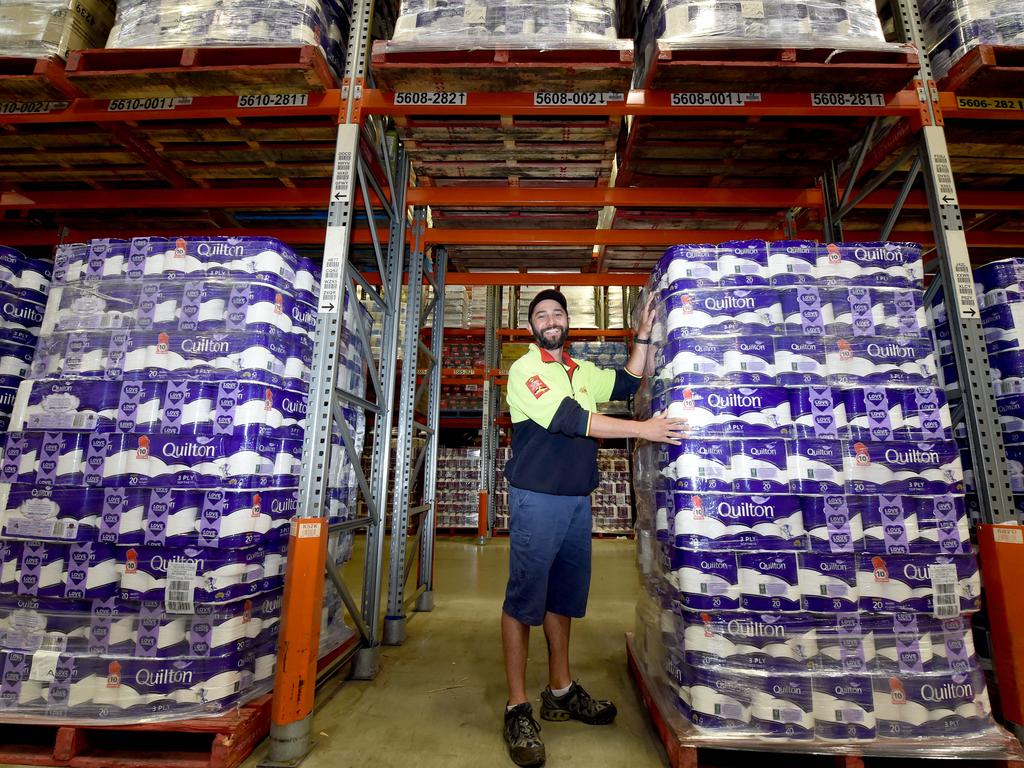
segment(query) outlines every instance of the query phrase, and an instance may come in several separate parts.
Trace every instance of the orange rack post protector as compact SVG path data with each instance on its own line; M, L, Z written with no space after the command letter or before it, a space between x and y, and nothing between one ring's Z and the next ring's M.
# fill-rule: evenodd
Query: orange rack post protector
M992 635L993 656L1004 719L1017 724L1024 724L1024 601L1020 596L1020 585L1024 583L1024 527L1017 525L986 525L979 526L980 560Z
M286 725L303 720L312 713L317 675L318 654L328 529L323 518L298 518L292 521L288 553L287 570L275 680L272 718L274 725Z

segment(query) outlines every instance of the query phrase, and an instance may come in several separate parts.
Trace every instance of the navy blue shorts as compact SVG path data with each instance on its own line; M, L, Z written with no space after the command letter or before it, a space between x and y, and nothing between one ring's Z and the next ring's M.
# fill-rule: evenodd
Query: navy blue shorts
M592 516L589 496L559 496L509 486L510 528L510 554L509 577L503 609L505 613L524 624L538 626L542 624L546 611L574 618L582 618L586 611L591 575Z

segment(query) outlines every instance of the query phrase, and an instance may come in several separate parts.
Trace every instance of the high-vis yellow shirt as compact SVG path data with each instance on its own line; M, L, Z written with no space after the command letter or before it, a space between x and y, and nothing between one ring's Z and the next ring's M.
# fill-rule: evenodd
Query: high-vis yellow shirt
M640 378L625 369L602 369L588 361L577 361L564 352L561 361L532 343L528 352L510 367L506 395L513 425L512 458L506 466L505 475L511 485L523 489L559 495L588 495L598 486L597 441L589 436L591 418L599 403L628 398L639 386Z

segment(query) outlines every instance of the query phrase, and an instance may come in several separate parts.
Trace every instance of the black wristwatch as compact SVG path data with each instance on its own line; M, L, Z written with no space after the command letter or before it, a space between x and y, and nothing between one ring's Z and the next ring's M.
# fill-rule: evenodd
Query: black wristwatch
M651 338L633 338L633 342L637 344L642 344L647 345L651 344Z

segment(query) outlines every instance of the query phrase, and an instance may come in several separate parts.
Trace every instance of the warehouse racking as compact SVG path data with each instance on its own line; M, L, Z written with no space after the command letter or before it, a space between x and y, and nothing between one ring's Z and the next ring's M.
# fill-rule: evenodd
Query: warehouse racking
M630 91L623 58L590 63L617 73L615 82L577 78L578 58L489 54L461 77L451 72L383 90L371 88L369 33L373 1L357 2L344 80L338 88L309 50L269 61L244 51L216 61L178 55L159 79L121 62L121 71L106 71L110 57L82 55L65 67L43 59L29 71L12 61L0 63L6 169L0 173L0 207L11 219L2 236L8 245L34 247L112 234L110 220L121 220L118 235L174 233L206 224L227 235L258 231L300 246L324 243L321 217L295 227L311 211L326 211L325 274L337 277L321 298L312 393L320 393L308 423L301 517L315 523L323 512L330 435L341 402L362 407L384 425L399 417L393 460L389 430L375 429L370 476L359 482L369 514L347 526L365 528L367 541L361 606L332 573L362 637L354 665L358 677L374 676L381 641L401 642L405 632L406 582L418 556L416 608L431 608L433 469L437 447L440 331L422 351L417 334L405 334L403 374L396 378L401 286L409 281L409 318L423 314L422 282L433 288L434 329L442 328L444 283L639 285L662 246L736 238L826 238L867 231L926 243L935 249L934 267L948 295L966 420L981 487L982 549L987 574L990 608L1008 621L994 641L1005 713L1019 724L1022 673L1007 649L1021 609L1009 600L1015 546L1000 526L1014 516L973 291L957 291L956 275L970 269L968 247L987 255L1020 245L1023 237L1012 216L1022 209L1017 178L973 178L963 169L955 138L979 122L996 126L1009 143L1024 124L1018 62L1012 52L979 50L937 86L925 58L910 54L846 61L780 50L770 59L726 54L658 57L639 87ZM362 401L333 387L343 291L369 291L385 317L381 358L371 365L375 401ZM280 658L289 673L275 703L271 763L290 763L309 750L312 685L308 645L304 658L290 647ZM432 163L430 129L478 117L477 140L498 144L476 159L467 184L411 187L409 157ZM645 169L662 142L702 132L717 163L692 166L672 157L669 175L651 177ZM383 636L378 628L388 479L392 465L400 470L391 498L392 554ZM570 156L584 143L582 160L510 173L525 153L548 141ZM799 164L743 163L738 148L750 143L759 130L775 136L773 149ZM321 573L291 557L289 581L295 593L308 586L306 609L316 606ZM890 3L904 40L921 44L916 5L906 0ZM421 351L430 360L428 420L415 421L417 361ZM512 263L525 268L580 269L584 274L473 274ZM309 612L290 602L284 632L290 637L310 630ZM537 97L595 90L623 94L599 104L574 106L572 97ZM626 117L630 123L617 171L608 138ZM484 424L493 424L496 405L493 377L484 376ZM394 151L379 117L390 117L406 135L406 146ZM425 466L422 504L410 502L414 470ZM482 462L481 490L493 499L493 463ZM506 74L517 63L542 72L526 82ZM735 84L761 89L759 98L733 101ZM429 437L420 462L412 459L413 435ZM212 138L224 154L211 161L198 154ZM250 75L225 84L224 72L243 65ZM422 103L438 92L455 94L454 103ZM296 211L285 226L265 226L286 210ZM515 210L517 230L493 223ZM485 456L497 442L492 428L484 428ZM500 315L495 294L487 312L494 328ZM755 83L750 77L768 64L774 76ZM427 206L445 227L425 226ZM414 551L406 552L411 520L416 523ZM422 181L448 173L442 160ZM496 362L493 338L488 334L488 368ZM975 182L958 194L954 175ZM720 68L731 74L716 83L707 76ZM307 545L312 552L327 533L319 531ZM379 272L378 287L359 270ZM811 140L828 151L804 153ZM375 56L382 74L388 56ZM611 182L657 186L614 187ZM493 500L485 517L493 526Z

